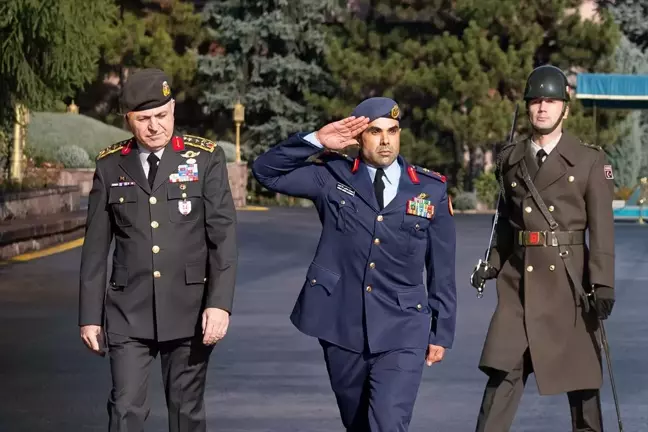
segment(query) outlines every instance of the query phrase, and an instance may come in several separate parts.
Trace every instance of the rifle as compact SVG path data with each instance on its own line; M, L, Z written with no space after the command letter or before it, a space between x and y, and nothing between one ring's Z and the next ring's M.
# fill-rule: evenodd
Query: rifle
M495 207L496 211L493 221L490 236L489 243L485 254L485 258L478 260L477 269L488 267L488 262L490 255L491 248L496 227L499 215L499 205L502 195L504 187L502 182L500 180L500 187ZM508 139L510 145L513 141L517 122L519 106L520 105L516 104L511 128ZM482 299L483 295L483 290L485 283L484 279L477 289L478 290L477 297Z
M623 427L621 418L619 401L615 383L610 354L610 350L603 320L599 318L599 327L602 347L605 354L608 372L610 378L610 382L613 395L617 418L619 432L623 432ZM586 295L590 298L595 311L596 297L594 290Z

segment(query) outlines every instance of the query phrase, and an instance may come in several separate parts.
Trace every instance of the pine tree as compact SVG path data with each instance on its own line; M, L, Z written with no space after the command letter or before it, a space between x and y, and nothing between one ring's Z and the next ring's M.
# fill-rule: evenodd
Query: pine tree
M246 107L244 129L249 130L250 147L242 149L246 157L251 158L295 132L312 130L316 125L317 116L305 103L304 96L306 92L327 92L327 78L321 67L325 39L324 24L327 14L332 8L331 2L326 0L304 0L297 2L282 0L270 0L262 2L254 0L213 0L206 3L203 14L213 40L208 54L199 57L199 74L203 91L201 101L205 111L221 130L231 128L233 106L238 100Z
M648 49L648 3L644 0L598 0L599 5L608 9L619 24L622 31L628 38L633 43L644 51Z
M612 14L624 35L621 45L617 53L618 72L630 74L648 74L648 3L642 0L599 0L598 3ZM641 147L640 152L641 163L637 173L638 177L648 176L648 110L642 110L639 115L632 115L633 121L640 123L631 127L640 134ZM624 129L628 129L627 123ZM628 144L628 138L624 142Z
M198 96L194 89L194 82L197 66L198 48L205 39L207 33L203 30L201 15L195 11L193 2L184 0L115 0L119 8L119 15L105 35L99 71L91 88L77 95L77 103L83 113L120 126L122 121L114 113L118 112L118 97L122 82L127 79L129 74L140 68L155 67L163 70L171 77L171 84L177 104L176 113L177 122L193 121L189 117L196 113L191 110L193 102Z
M642 138L646 133L646 127L641 126L640 112L634 111L627 116L619 126L619 132L620 136L616 144L609 151L609 157L615 172L615 185L618 187L628 187L632 188L637 182L641 171L643 159L642 150Z
M0 5L0 114L1 132L0 141L4 141L3 152L8 151L7 146L11 139L14 106L18 103L23 104L30 110L41 110L50 109L63 99L73 95L75 91L90 82L96 73L101 44L107 28L117 11L112 0L94 0L90 2L79 0L53 0L45 1L23 0L4 0Z
M362 3L334 34L327 60L338 87L336 98L313 98L331 117L341 117L354 104L368 96L381 95L395 97L405 116L404 153L418 163L438 168L444 154L455 161L455 178L466 149L473 154L481 147L489 149L507 136L515 101L521 103L521 120L526 116L521 100L527 75L540 64L551 63L563 69L606 71L612 67L611 58L618 36L614 22L603 12L600 22L582 20L575 12L581 0L532 0L524 3L514 0L399 1L395 0L374 0ZM591 114L574 101L567 127L589 142L593 136L591 121L585 118ZM612 114L602 113L599 120L599 142L609 142L614 134ZM518 131L528 130L528 125L522 120Z

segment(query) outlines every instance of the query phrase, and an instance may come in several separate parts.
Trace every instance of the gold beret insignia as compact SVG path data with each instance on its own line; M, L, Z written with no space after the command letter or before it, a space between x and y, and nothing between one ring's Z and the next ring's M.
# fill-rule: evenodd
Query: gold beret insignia
M395 119L399 117L400 113L400 111L398 105L394 105L394 107L392 108L390 113L391 117Z

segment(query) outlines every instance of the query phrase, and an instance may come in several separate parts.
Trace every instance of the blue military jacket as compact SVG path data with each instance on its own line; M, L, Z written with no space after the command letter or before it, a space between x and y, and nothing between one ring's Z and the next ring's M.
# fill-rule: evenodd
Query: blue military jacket
M254 160L253 171L255 178L270 191L313 200L322 224L322 233L315 257L307 271L305 281L291 315L291 322L302 332L356 352L367 350L374 353L403 348L427 348L428 343L452 348L456 317L455 257L455 226L444 177L435 172L409 165L402 157L397 158L402 170L396 197L381 211L378 206L369 173L364 163L336 153L327 152L317 157L322 150L304 140L305 133L292 136ZM433 206L428 217L407 213L407 208L416 197L423 197Z

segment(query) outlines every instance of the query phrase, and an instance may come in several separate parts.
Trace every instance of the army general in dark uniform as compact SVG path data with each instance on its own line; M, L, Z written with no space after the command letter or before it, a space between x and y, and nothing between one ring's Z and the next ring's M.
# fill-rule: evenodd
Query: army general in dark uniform
M225 153L212 142L202 138L174 133L174 102L168 79L162 71L148 68L135 74L125 83L121 101L133 138L107 148L98 155L89 204L85 241L83 246L80 280L79 322L82 340L93 351L103 354L105 345L109 354L113 384L108 403L110 432L142 432L149 412L147 393L149 370L152 362L159 355L161 360L170 432L205 432L206 426L203 398L208 360L214 344L225 336L232 307L237 266L236 215L228 180ZM112 240L115 246L112 258L112 271L107 285L107 259Z
M613 174L602 149L584 143L563 128L563 120L567 116L569 96L567 79L560 69L546 64L533 71L526 82L525 98L533 135L501 149L497 170L503 193L499 204L495 239L488 264L477 268L471 280L477 288L486 279L497 277L498 303L488 331L479 367L489 376L477 422L478 432L504 432L510 430L528 375L534 372L540 395L567 393L574 431L603 431L599 393L602 382L599 319L607 319L614 302L614 226L612 210Z

